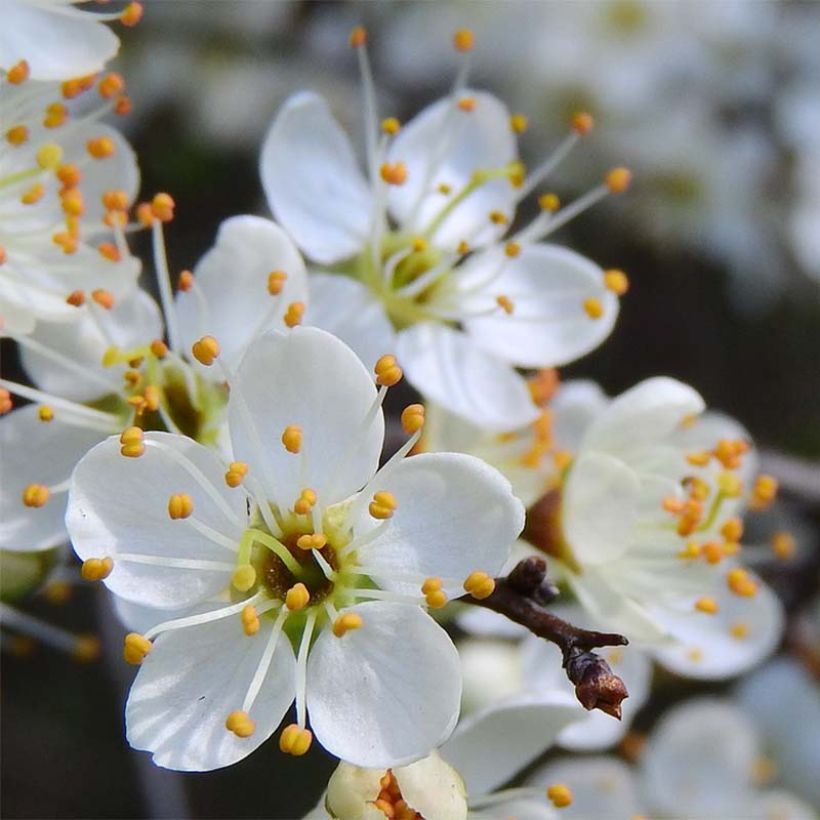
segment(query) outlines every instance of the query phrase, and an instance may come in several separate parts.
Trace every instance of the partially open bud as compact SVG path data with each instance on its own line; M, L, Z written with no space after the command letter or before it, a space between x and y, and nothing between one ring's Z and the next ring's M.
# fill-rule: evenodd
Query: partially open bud
M621 702L628 696L628 692L622 680L612 672L607 662L594 653L577 650L571 653L565 665L568 677L575 686L576 698L586 710L598 709L621 720Z

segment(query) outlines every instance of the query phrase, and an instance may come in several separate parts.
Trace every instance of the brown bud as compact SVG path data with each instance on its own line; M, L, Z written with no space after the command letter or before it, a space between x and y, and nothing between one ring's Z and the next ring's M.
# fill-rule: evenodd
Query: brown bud
M576 698L586 710L598 709L620 720L621 716L621 702L628 696L628 692L622 680L613 673L607 662L594 653L575 649L570 651L569 655L565 660L565 667L568 678L575 686Z

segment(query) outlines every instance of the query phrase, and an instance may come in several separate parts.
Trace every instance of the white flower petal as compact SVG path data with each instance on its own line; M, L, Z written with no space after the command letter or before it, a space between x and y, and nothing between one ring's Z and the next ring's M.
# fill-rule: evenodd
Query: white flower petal
M496 820L500 817L507 818L515 818L515 820L556 820L560 815L545 801L523 798L518 798L492 803L486 810L470 811L469 818L484 818L488 820Z
M750 670L775 650L781 638L785 619L782 605L776 595L765 583L760 582L757 594L751 597L741 597L733 594L723 585L712 595L720 609L713 615L695 611L693 598L684 599L677 611L670 608L653 608L653 615L675 639L675 643L653 650L658 661L674 672L685 677L710 680L727 678ZM733 629L745 630L737 638L733 634Z
M457 645L461 664L463 685L462 696L462 710L463 714L476 712L500 700L520 693L522 689L522 663L518 644L512 640L500 640L467 638L460 640ZM488 611L480 607L470 606L466 610ZM522 637L520 633L516 637Z
M538 417L539 411L533 403L525 380L509 365L477 349L473 342L462 332L446 326L428 322L413 326L401 332L398 338L397 355L411 383L423 394L452 412L492 431L502 432L527 425Z
M745 803L743 816L749 820L772 820L772 818L781 818L785 820L817 820L817 815L811 805L791 793L778 789L764 792L759 795L755 794Z
M37 80L63 80L97 73L119 50L119 39L104 25L94 19L94 15L66 11L61 5L54 11L45 4L37 4L23 0L5 0L3 7L3 26L0 32L0 68L6 71L23 58L29 63L31 78Z
M549 406L553 416L553 434L558 447L573 452L577 451L583 436L591 424L608 407L609 399L599 385L591 381L583 380L573 380L562 384Z
M635 473L621 461L603 453L587 452L582 454L572 466L565 489L562 511L564 533L573 554L583 566L617 560L627 550L636 518L640 489L640 484Z
M200 533L189 519L172 520L167 511L171 494L184 493L190 495L194 505L193 519L210 527L238 545L246 517L246 502L244 493L227 487L224 480L225 467L210 450L189 439L167 433L147 433L146 442L159 442L163 449L146 445L145 453L136 459L121 456L119 437L112 436L89 452L76 467L72 480L66 522L75 550L81 559L109 556L114 560L114 570L104 581L110 590L128 600L161 608L181 608L203 600L227 587L235 557L234 551ZM221 562L226 569L190 569L118 560L118 553ZM223 502L221 507L187 470L165 448L190 461L212 486ZM223 505L233 513L230 518L223 509Z
M382 479L378 473L372 484L374 490L392 492L399 505L383 532L360 550L361 560L369 566L385 567L385 574L371 573L382 588L418 594L418 585L392 578L393 573L442 578L447 595L463 594L461 583L473 570L480 570L494 576L500 572L510 552L510 546L524 526L524 507L513 495L508 481L497 471L478 459L464 454L426 453L403 460Z
M434 751L428 756L407 766L394 768L393 772L403 798L411 808L426 818L442 817L448 820L464 820L467 816L467 798L463 781L458 772L450 766Z
M478 346L515 365L523 367L548 367L568 364L599 346L612 332L619 310L618 298L603 285L603 271L590 260L568 249L553 245L537 244L525 246L518 257L509 260L501 248L491 250L467 264L476 269L468 274L469 278L488 279L500 268L504 271L466 301L477 310L494 311L489 314L465 320L465 329ZM585 312L584 303L589 299L597 299L604 313L594 320ZM508 315L497 307L496 298L503 294L513 302L513 312Z
M310 295L303 325L318 327L332 333L348 345L359 357L368 369L372 368L380 356L396 350L396 334L382 304L364 284L347 276L332 274L312 273L308 280Z
M307 704L311 725L318 741L331 753L354 764L371 768L404 765L424 756L449 737L458 716L461 685L458 655L449 637L424 611L412 605L375 601L356 605L346 610L361 614L363 626L338 638L328 628L319 636L309 655L307 675Z
M289 641L281 635L258 695L248 714L257 726L250 737L240 738L225 728L225 720L232 711L240 708L267 644L271 628L263 628L255 636L245 636L238 616L164 633L157 638L151 651L145 659L132 686L126 707L127 737L132 747L152 752L154 763L161 767L184 771L208 771L233 764L250 754L274 732L294 698L295 659Z
M198 295L191 291L177 293L175 304L179 319L180 330L186 349L204 335L212 335L220 342L220 356L230 368L236 367L250 342L258 335L269 330L285 330L283 319L290 303L305 302L307 297L307 277L303 260L287 234L273 221L244 214L221 222L214 246L200 259L194 270L196 285L204 299L204 306L200 305ZM268 290L269 273L279 270L287 275L281 294L271 295Z
M371 194L364 177L358 167L349 140L330 112L326 102L319 96L310 92L299 92L285 102L273 122L263 145L260 164L262 183L273 214L308 257L317 262L327 264L352 256L364 245L371 217Z
M390 187L389 208L404 231L424 231L449 200L436 189L441 182L449 185L454 196L469 183L476 170L501 170L517 157L515 139L509 124L509 112L500 100L485 92L465 91L475 102L474 109L468 113L459 109L452 98L444 98L425 108L404 126L393 141L388 152L388 162L404 162L407 168L407 180L403 185ZM515 202L515 190L507 177L483 184L453 210L434 235L435 245L454 249L462 239L479 246L497 231L488 218L491 211L499 210L512 218Z
M494 790L552 745L559 732L570 723L583 717L585 711L572 696L557 691L550 693L521 695L498 702L462 720L450 738L440 749L441 755L461 773L471 797L476 797Z
M27 508L22 501L23 490L30 484L57 485L67 482L76 464L88 450L108 435L97 429L90 429L67 419L57 410L51 423L39 421L37 405L27 405L0 418L0 453L2 457L2 481L0 485L0 548L13 551L45 550L68 540L64 521L67 497L65 491L52 493L46 504L38 508Z
M35 341L70 359L91 375L85 377L26 347L21 347L21 358L24 367L34 383L44 391L79 402L92 401L121 388L121 374L103 366L101 362L104 353L112 344L125 349L147 344L152 340L163 336L163 326L159 308L151 296L142 290L137 290L127 298L117 301L110 311L96 310L93 316L88 312L93 308L80 308L78 321L72 323L39 321L32 337ZM106 391L105 382L112 386Z
M631 451L645 449L661 441L675 430L684 420L703 411L705 405L698 393L689 386L668 377L656 377L644 381L614 399L605 412L592 424L582 442L583 449L597 450L628 459Z
M381 451L384 432L383 413L379 411L365 429L363 423L376 396L374 378L350 349L335 337L317 328L298 327L286 334L271 333L256 340L249 348L234 380L229 406L230 429L236 456L249 464L251 470L282 504L291 505L305 487L313 488L323 506L343 500L366 484L375 472ZM290 424L302 427L301 453L295 454L287 451L280 440L283 432Z

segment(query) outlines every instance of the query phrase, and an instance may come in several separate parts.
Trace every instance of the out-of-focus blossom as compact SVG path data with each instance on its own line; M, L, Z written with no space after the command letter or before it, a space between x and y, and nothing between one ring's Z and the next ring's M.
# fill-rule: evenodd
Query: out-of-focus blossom
M95 447L75 469L66 520L76 551L116 595L157 611L158 626L126 638L126 659L143 663L127 704L128 738L135 747L152 751L157 765L184 770L208 770L228 765L246 756L271 735L295 698L297 719L279 737L282 751L304 755L312 741L307 715L319 742L339 757L364 766L402 765L422 757L450 735L458 714L461 685L457 653L446 633L419 606L441 607L476 570L492 576L500 570L523 523L523 509L500 474L477 459L458 454L432 454L404 459L420 435L424 410L413 404L402 416L411 438L378 472L384 429L381 405L388 388L402 376L398 368L376 365L380 390L354 353L338 340L317 328L296 328L288 334L271 333L251 344L231 382L228 417L235 461L225 464L214 452L178 435L130 430Z

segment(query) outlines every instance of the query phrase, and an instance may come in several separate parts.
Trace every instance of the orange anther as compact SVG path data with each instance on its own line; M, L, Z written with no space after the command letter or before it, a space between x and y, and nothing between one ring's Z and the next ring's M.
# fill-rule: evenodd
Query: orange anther
M279 295L283 289L287 278L287 274L281 270L271 271L268 277L267 287L270 295Z
M462 52L467 52L473 49L475 40L473 32L468 29L461 29L456 31L453 37L453 45L456 50Z
M29 65L26 60L21 60L8 70L6 78L9 83L14 85L18 85L24 82L28 79L30 72Z
M589 133L594 128L594 119L588 112L576 112L571 119L571 127L576 133L583 136Z
M605 177L605 184L611 193L617 194L625 192L629 188L632 178L632 174L629 169L622 167L617 167L610 170Z
M351 31L349 38L349 46L352 48L358 48L366 44L367 40L367 31L362 25L356 25Z

